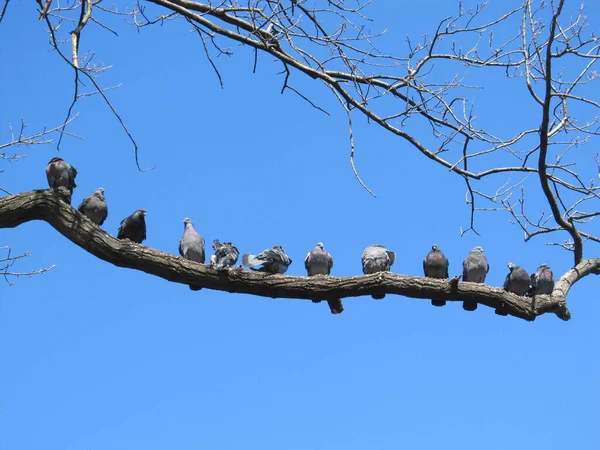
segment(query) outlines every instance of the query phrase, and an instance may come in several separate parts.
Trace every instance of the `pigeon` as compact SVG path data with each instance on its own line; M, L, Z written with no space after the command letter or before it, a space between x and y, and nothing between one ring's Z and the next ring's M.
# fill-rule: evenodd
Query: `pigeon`
M396 256L394 252L387 250L384 245L375 244L364 249L361 259L363 268L363 274L370 274L385 271L389 271L391 266L394 264ZM379 300L384 298L386 294L373 294L372 298Z
M425 277L437 278L440 279L445 279L449 278L449 264L448 260L445 256L439 249L437 245L433 245L431 250L423 261L423 268ZM438 300L432 299L431 302L433 306L444 306L447 302L444 300Z
M69 164L65 162L62 158L54 157L49 162L46 168L46 173L48 184L51 189L56 189L60 186L67 188L72 195L73 189L77 186L75 182L75 178L77 175L77 170Z
M274 246L271 248L265 250L258 255L244 254L242 260L243 265L252 269L252 270L275 274L284 274L287 270L292 261L281 246ZM253 268L260 265L263 265L258 269Z
M146 228L145 217L146 213L144 209L138 209L132 214L121 221L118 231L117 238L120 239L128 239L137 243L142 243L146 238Z
M530 289L530 278L528 273L522 268L512 263L508 263L509 273L506 277L503 287L505 291L513 293L520 296L524 296ZM503 306L496 307L496 314L504 316L508 315Z
M319 242L312 251L308 253L305 259L305 267L309 277L317 275L330 275L331 268L333 267L333 259L329 253L324 248L323 243ZM327 300L330 310L332 314L338 314L344 311L341 299L335 299L333 300ZM318 303L323 300L313 300L314 303Z
M524 296L528 291L530 287L530 278L528 273L523 268L512 263L508 263L508 267L510 271L506 278L503 286L505 291L511 292L519 296Z
M184 218L183 222L184 224L184 232L179 244L179 253L186 259L194 261L203 264L205 263L205 242L201 235L195 230L192 220L188 218ZM202 287L190 285L190 289L196 291L202 289Z
M103 188L99 188L90 196L84 199L78 207L78 211L80 212L90 219L95 225L101 226L107 218L108 210Z
M489 270L489 265L486 257L483 253L484 251L482 247L477 246L473 248L467 258L463 262L463 281L467 282L484 283L487 274ZM469 311L473 311L477 309L477 302L473 301L463 301L463 309Z
M554 278L553 273L550 268L547 264L541 264L535 273L531 275L530 279L531 287L529 294L531 296L538 295L551 294L554 288Z
M222 243L218 240L214 240L212 248L215 250L215 254L212 255L210 259L210 263L215 269L220 270L226 269L231 267L236 264L239 256L239 250L229 242Z

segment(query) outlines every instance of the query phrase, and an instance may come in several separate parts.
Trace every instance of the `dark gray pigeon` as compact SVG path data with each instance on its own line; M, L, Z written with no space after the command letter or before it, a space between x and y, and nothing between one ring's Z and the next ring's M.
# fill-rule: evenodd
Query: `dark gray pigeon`
M203 264L205 263L205 242L203 238L195 229L192 220L188 218L184 218L183 222L184 224L184 232L179 244L179 254L186 259L194 261ZM190 289L196 291L202 289L202 287L190 285Z
M510 271L507 275L503 286L504 290L520 296L526 295L530 288L530 278L528 273L522 268L512 263L508 263L508 267ZM503 306L496 307L496 314L504 316L508 315Z
M235 265L238 259L239 255L238 249L229 242L222 243L218 240L214 240L212 248L215 250L215 254L212 255L210 259L210 263L215 269L220 270L226 269L231 267Z
M146 228L145 217L146 213L144 209L138 209L132 214L121 221L118 231L117 238L120 239L128 239L134 242L139 243L143 242L146 238Z
M385 271L390 271L390 267L394 264L396 256L394 252L390 251L383 245L375 244L364 249L361 259L363 268L363 274L370 274ZM383 299L386 294L373 294L371 298L378 299Z
M535 273L531 275L530 280L531 285L531 289L529 293L530 296L539 295L547 295L551 294L554 288L554 278L553 273L550 267L546 264L541 264Z
M251 268L252 270L275 274L284 274L287 270L292 261L281 246L274 246L271 248L265 250L258 255L244 254L242 258L242 264L247 267ZM255 270L255 267L261 265L263 266Z
M78 207L78 211L80 212L90 219L94 224L101 226L107 218L108 210L103 188L99 188L90 196L84 199Z
M473 248L468 256L463 263L463 282L484 283L487 274L489 270L489 265L483 249L482 247L478 246ZM463 301L463 309L469 311L473 311L477 309L477 302L473 301Z
M438 247L437 245L433 245L431 250L423 261L424 276L439 279L445 279L449 278L449 264L448 260ZM433 306L444 306L447 302L444 300L438 300L432 299L431 302Z
M524 296L528 291L530 287L530 277L528 273L523 268L512 263L508 263L508 267L510 271L505 280L504 285L504 290L508 291L520 296Z
M329 253L324 248L323 243L319 242L312 251L308 253L305 259L305 267L309 277L317 275L330 275L331 268L333 267L333 259ZM335 299L333 300L327 300L330 310L332 314L338 314L344 311L341 299ZM315 303L321 302L323 300L311 300Z
M51 189L55 189L61 186L67 188L72 194L73 190L77 186L75 182L75 178L77 175L77 170L69 164L65 162L62 158L54 157L49 162L46 168L47 181Z

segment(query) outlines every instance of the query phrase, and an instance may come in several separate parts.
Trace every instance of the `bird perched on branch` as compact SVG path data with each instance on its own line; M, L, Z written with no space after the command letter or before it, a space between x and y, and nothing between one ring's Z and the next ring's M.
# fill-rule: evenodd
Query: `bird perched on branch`
M62 158L54 157L48 162L46 169L47 180L50 188L52 189L56 189L61 186L67 188L72 195L74 187L77 187L75 180L78 171L72 166L63 160Z
M383 245L376 244L365 248L361 258L363 270L363 274L371 274L384 271L390 271L390 267L394 264L396 256L394 252L390 251ZM378 299L383 299L386 294L373 294L371 298Z
M551 294L554 288L554 278L553 273L550 267L546 264L542 264L538 267L537 271L530 276L531 290L530 288L529 294L530 296L539 295L547 295Z
M87 217L94 223L99 226L103 224L107 217L108 213L107 203L105 199L103 188L98 188L92 195L84 199L78 207L78 211L85 215Z
M437 245L433 245L431 250L423 261L424 276L439 279L445 279L449 278L449 261L439 249ZM438 300L432 299L431 302L433 306L443 306L446 304L446 300Z
M203 238L195 229L192 220L189 218L184 218L183 222L184 224L184 232L179 244L179 254L186 259L194 261L203 264L205 263L205 242ZM190 285L190 289L196 291L202 289L202 287Z
M505 291L513 293L520 296L524 296L530 289L530 278L528 273L523 268L512 263L508 263L509 272L506 277L503 287ZM496 314L504 316L508 315L504 307L502 305L496 308Z
M530 277L527 271L526 271L521 267L512 263L508 263L508 267L510 271L506 277L503 287L505 291L511 292L515 294L520 296L524 296L528 291L530 287Z
M489 271L489 265L483 249L482 247L478 246L473 248L463 263L463 282L484 283L485 281L486 275ZM463 301L463 309L469 311L473 311L477 309L477 302L473 301Z
M128 239L137 243L142 243L146 238L146 228L145 217L146 213L144 209L139 209L121 221L118 231L117 238L120 239Z
M324 248L324 244L320 242L316 244L313 250L308 253L305 259L305 267L307 271L307 275L310 277L317 275L330 275L331 268L333 267L333 259L329 253ZM332 300L327 300L330 310L332 314L339 314L344 310L341 299L334 299ZM323 301L313 299L314 304Z
M242 264L247 267L251 268L252 270L275 274L284 274L287 270L292 261L281 246L274 246L271 248L265 250L258 255L244 254L242 258ZM255 267L261 265L263 266L255 270Z
M239 252L237 248L233 246L231 242L226 242L222 243L218 240L214 240L212 248L215 250L215 254L212 255L210 259L210 263L215 269L220 270L226 269L231 267L236 264L239 256Z

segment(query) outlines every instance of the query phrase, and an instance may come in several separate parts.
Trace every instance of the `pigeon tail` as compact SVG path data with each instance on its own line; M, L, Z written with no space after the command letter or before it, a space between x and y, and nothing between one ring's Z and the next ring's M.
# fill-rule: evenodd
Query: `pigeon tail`
M260 265L264 263L262 260L257 258L256 255L246 254L245 253L242 257L242 264L247 267L254 267L258 265Z
M336 299L332 300L327 300L330 310L332 314L339 314L343 312L344 308L341 299Z
M376 300L380 300L384 298L385 298L385 294L374 294L373 293L372 298Z
M477 305L478 306L476 301L464 301L463 304L463 309L467 311L474 311L477 309Z
M432 299L431 302L432 305L437 307L441 307L445 306L446 302L445 300L438 300Z

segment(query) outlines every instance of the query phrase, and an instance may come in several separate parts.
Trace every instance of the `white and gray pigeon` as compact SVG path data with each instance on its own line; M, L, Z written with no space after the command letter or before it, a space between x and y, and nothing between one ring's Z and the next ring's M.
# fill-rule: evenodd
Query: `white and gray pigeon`
M512 263L508 263L508 267L510 271L506 277L503 288L504 290L515 294L519 296L524 296L528 291L530 287L530 277L527 271L526 271L521 267L517 265Z
M531 275L530 280L531 285L531 289L529 293L530 296L539 295L547 295L551 294L554 288L555 283L553 273L549 265L545 264L541 264L538 268L536 272Z
M146 213L144 209L139 209L121 221L118 231L117 238L120 239L128 239L137 243L142 243L146 238L146 228L145 217Z
M281 246L273 246L272 248L264 250L259 255L245 254L242 257L242 264L247 267L251 268L252 270L275 274L284 274L292 262ZM256 268L257 266L263 266L257 269Z
M179 244L179 254L186 259L203 264L205 263L205 242L203 238L195 229L192 220L189 218L184 218L183 222L184 224L184 232ZM190 289L196 291L202 289L202 287L190 285Z
M47 180L50 188L55 189L61 186L67 188L72 195L74 187L77 187L75 180L78 171L72 166L63 160L62 158L54 157L48 162L46 169Z
M216 251L210 258L210 263L215 269L220 270L227 269L235 265L237 261L239 256L239 252L237 248L230 242L226 242L222 243L218 240L214 240L212 248Z
M489 271L489 265L483 249L482 247L478 246L473 248L468 256L463 262L463 282L484 283L486 276ZM473 311L477 309L477 302L473 301L463 301L463 309L469 311Z
M99 226L103 224L107 217L108 213L107 203L105 199L103 188L98 188L92 195L84 199L78 207L78 211L85 215L87 217L94 223Z
M308 253L304 261L306 270L309 277L317 275L330 275L331 268L333 267L333 259L329 253L324 248L324 244L320 242L316 244L313 250ZM330 310L332 314L340 314L344 309L341 299L334 299L332 300L327 300ZM323 301L313 299L314 304Z
M384 271L390 271L390 267L394 264L396 256L395 253L387 249L382 245L377 244L365 248L361 258L363 270L363 274L371 274ZM373 294L372 298L379 300L384 298L386 294Z
M439 249L437 245L433 245L431 250L427 255L423 261L424 276L439 279L445 279L449 278L449 261ZM432 299L431 302L433 306L444 306L447 302L444 300L438 300Z

